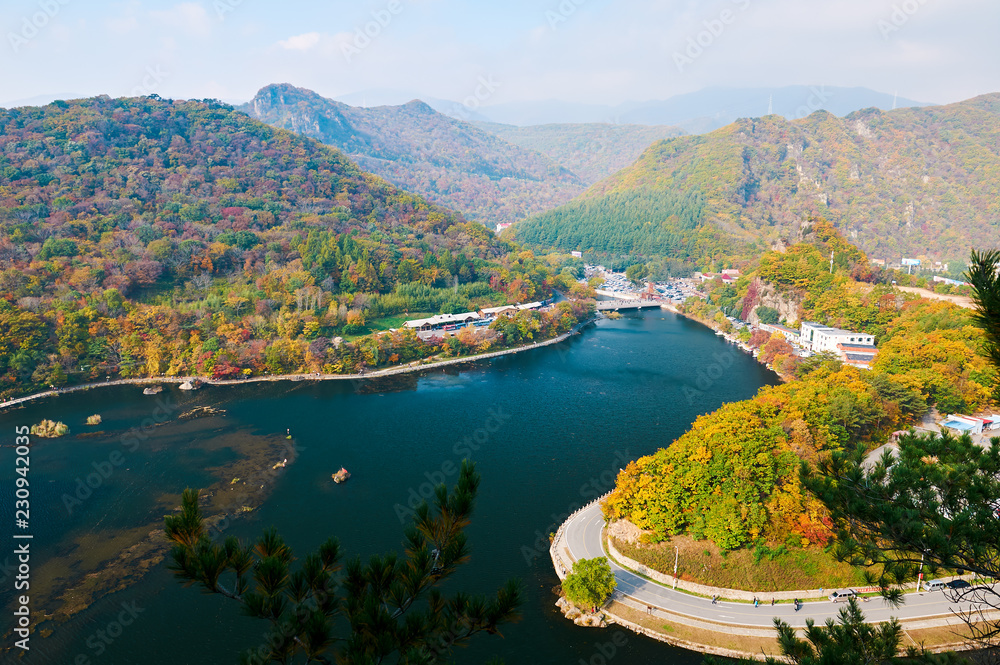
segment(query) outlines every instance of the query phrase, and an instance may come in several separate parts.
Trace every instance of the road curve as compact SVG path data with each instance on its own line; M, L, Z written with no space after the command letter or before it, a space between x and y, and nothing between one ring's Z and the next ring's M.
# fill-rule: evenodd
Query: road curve
M811 618L818 624L825 622L827 618L836 617L843 605L829 601L806 602L798 613L790 603L771 606L765 601L756 609L752 604L720 600L714 605L710 599L685 593L646 579L618 565L608 557L617 580L618 590L641 603L675 613L706 621L757 628L773 626L773 617L779 617L793 627L804 627L806 618ZM973 604L950 602L943 592L906 594L906 604L893 610L878 598L861 605L867 620L871 622L888 621L892 616L902 620L927 619L932 617L953 616L955 611L968 610ZM604 520L599 503L595 502L570 518L564 526L564 542L573 560L608 556L603 547L602 535ZM761 593L761 600L767 601L767 593Z

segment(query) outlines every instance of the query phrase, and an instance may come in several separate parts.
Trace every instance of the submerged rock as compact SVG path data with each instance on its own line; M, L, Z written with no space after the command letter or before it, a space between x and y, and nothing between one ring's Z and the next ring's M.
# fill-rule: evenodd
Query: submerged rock
M208 406L199 406L181 414L179 417L183 419L202 416L218 416L225 415L226 410Z

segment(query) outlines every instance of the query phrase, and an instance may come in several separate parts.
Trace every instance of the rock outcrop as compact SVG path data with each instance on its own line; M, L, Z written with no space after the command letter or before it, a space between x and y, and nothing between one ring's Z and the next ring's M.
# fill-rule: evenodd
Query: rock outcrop
M604 628L608 626L604 612L599 611L595 613L583 612L565 597L560 597L556 604L560 609L566 618L572 620L575 624L580 626Z

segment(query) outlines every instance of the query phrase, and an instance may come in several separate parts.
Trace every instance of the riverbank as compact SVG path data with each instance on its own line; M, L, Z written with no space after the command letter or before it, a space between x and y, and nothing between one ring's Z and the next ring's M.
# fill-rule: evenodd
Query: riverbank
M198 376L143 377L111 380L100 382L94 382L44 391L0 403L0 410L12 407L38 399L109 386L165 384L180 384L197 381L202 385L213 386L238 385L263 382L298 381L365 380L435 369L442 367L479 361L547 346L561 342L576 334L582 329L597 320L596 316L578 324L568 331L556 337L519 346L475 355L435 360L425 359L398 366L357 374L339 374L305 373L257 376L238 379L214 379Z

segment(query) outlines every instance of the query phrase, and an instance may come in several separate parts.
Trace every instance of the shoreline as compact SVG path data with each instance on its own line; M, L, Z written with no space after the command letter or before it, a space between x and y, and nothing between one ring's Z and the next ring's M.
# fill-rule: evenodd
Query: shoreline
M289 381L325 381L374 379L427 370L431 370L446 366L474 362L543 347L561 342L579 333L584 327L598 321L596 316L579 323L567 332L552 338L506 349L457 358L452 358L425 363L421 361L414 361L409 364L385 368L362 374L340 374L300 373L280 375L268 375L234 379L214 379L198 376L144 377L118 379L114 380L88 383L45 391L17 398L0 403L0 410L6 409L39 399L110 386L162 384L180 384L191 381L199 381L202 385L219 386L242 385L253 383Z
M753 353L743 342L736 340L733 333L725 333L723 332L721 336L729 343L735 346L758 363L776 375L782 383L788 383L794 380L794 377L784 375L780 373L761 361ZM687 313L671 307L671 311L691 321L696 322L710 329L717 333L722 332L717 326L716 322L710 320L706 320L689 313Z
M691 651L737 659L741 657L760 661L762 648L771 650L770 656L779 656L776 631L770 627L758 626L682 612L660 604L650 604L649 599L641 599L617 589L600 609L609 624L616 624L635 633ZM969 639L951 633L956 615L951 612L899 619L912 643L925 643L929 651L963 651L976 648ZM594 507L608 496L610 492L573 511L559 526L550 542L549 553L554 571L562 583L576 561L566 541L566 527L581 513ZM651 569L621 555L610 545L602 527L601 540L602 554L624 570L645 579L651 584L669 589L674 576L656 573L650 577ZM689 596L707 598L714 592L727 602L738 602L741 595L757 597L761 593L711 587L680 580L673 591ZM801 597L811 601L809 594L817 590L781 592L791 597ZM796 625L796 632L804 637L804 628ZM748 650L747 645L753 645L756 650Z

